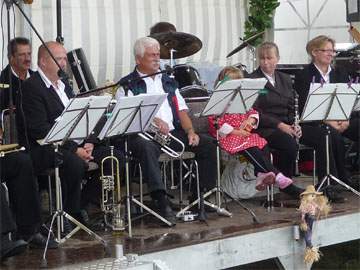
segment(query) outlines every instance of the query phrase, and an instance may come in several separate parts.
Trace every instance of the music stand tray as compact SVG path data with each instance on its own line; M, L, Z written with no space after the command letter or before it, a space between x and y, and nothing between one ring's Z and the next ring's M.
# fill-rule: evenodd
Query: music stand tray
M325 121L336 120L340 121L349 120L351 112L352 111L360 91L360 84L350 84L342 83L326 84L314 83L310 85L309 94L301 117L300 122ZM326 171L327 175L323 178L317 190L320 191L325 182L330 186L330 180L333 180L359 196L360 196L360 193L336 177L330 174L329 155L329 144L330 130L328 125L325 125L326 129Z
M129 164L127 140L126 136L136 133L143 133L148 127L166 98L168 94L151 95L147 94L145 95L140 95L129 97L123 97L119 98L110 118L108 119L98 137L100 140L111 137L120 135L125 136L126 174L126 184L127 192L126 199L128 223L128 227L129 237L132 237L132 231L131 210L130 203L133 202L166 224L172 226L173 224L163 217L133 197L130 193Z
M260 91L263 90L267 81L264 77L257 79L244 79L230 80L221 82L211 95L210 99L201 113L200 116L204 117L214 115L215 117L215 122L217 146L217 180L216 187L204 194L204 199L215 192L216 196L216 205L212 204L207 201L204 201L205 204L215 209L218 214L231 217L233 215L222 207L221 209L221 192L225 194L230 198L238 203L240 203L222 190L220 186L221 177L220 174L220 153L218 127L218 118L227 113L238 113L242 114L245 113L252 108L253 104L256 100ZM251 214L255 222L257 222L255 214L247 207L241 204L241 206ZM188 206L190 207L194 205L198 202L196 201Z
M69 103L46 136L42 144L55 144L55 160L57 158L59 142L63 143L70 139L82 140L88 137L110 103L111 97L103 96L99 97L91 96L91 97L71 99ZM59 243L63 243L80 229L82 229L93 236L107 248L106 242L99 236L74 218L67 213L62 208L62 204L60 200L60 188L61 184L59 173L59 164L55 162L56 200L56 207L57 209L53 216L49 232L50 235L54 219L57 218L57 239ZM61 238L61 220L63 217L67 218L77 226L67 235L63 238ZM46 248L45 247L44 256L45 261Z

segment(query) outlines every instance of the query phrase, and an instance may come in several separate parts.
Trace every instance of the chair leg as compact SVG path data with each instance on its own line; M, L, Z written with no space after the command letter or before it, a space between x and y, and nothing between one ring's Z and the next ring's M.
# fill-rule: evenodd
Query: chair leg
M52 176L48 175L48 188L49 204L49 212L51 216L53 213L53 205L52 190L51 177Z
M316 152L314 148L313 150L313 183L315 187L316 184Z

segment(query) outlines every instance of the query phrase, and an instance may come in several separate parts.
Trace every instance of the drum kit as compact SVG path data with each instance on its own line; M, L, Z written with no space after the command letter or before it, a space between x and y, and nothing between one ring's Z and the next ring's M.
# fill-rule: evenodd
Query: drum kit
M178 83L180 92L184 98L204 97L210 95L202 82L198 71L192 66L188 64L173 65L175 59L187 57L192 55L199 51L202 47L202 43L200 39L190 33L168 31L170 32L157 33L150 36L156 39L160 44L160 59L170 59L170 65L173 70L173 76ZM265 31L257 33L245 40L237 47L228 54L227 58L249 46L251 50L250 42L261 36ZM245 72L246 72L243 64L235 65ZM253 56L254 60L255 56Z

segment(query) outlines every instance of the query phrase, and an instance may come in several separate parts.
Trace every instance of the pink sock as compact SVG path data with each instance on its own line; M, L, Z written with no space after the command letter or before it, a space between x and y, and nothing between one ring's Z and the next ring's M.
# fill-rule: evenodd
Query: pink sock
M281 173L278 173L275 178L275 182L278 186L280 189L284 189L285 188L291 184L293 183L292 179L289 178L285 176Z

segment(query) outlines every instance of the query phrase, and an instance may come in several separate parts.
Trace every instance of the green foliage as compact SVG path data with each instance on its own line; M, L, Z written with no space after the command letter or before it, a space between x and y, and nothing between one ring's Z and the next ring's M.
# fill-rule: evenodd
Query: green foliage
M247 21L245 21L245 40L254 35L267 29L271 27L274 11L280 4L277 0L249 0L249 15ZM262 41L263 35L260 36L253 40L249 42L251 45L255 46L259 45Z

